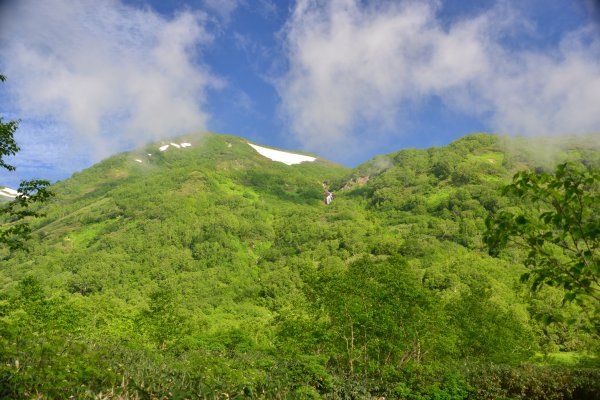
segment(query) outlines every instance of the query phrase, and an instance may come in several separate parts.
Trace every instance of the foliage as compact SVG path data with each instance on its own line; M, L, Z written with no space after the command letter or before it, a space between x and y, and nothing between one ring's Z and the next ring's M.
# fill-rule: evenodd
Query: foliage
M539 163L507 151L500 137L482 134L467 136L444 148L398 151L351 170L322 160L290 166L272 162L257 154L243 139L231 136L206 134L172 139L192 143L192 147L157 152L158 143L112 157L53 186L57 199L38 208L45 216L31 222L32 250L0 261L0 378L0 397L97 398L355 398L464 399L488 392L511 397L513 384L524 390L535 383L536 389L553 397L563 392L549 378L510 379L533 354L546 351L593 354L599 340L586 326L585 310L576 301L561 305L564 288L547 286L530 295L517 282L526 267L519 263L522 251L508 247L498 259L489 256L483 238L486 216L512 206L497 190L519 167L535 168ZM580 376L575 363L556 376L576 393L594 390L594 368ZM594 160L594 152L583 145L574 156ZM332 205L323 203L325 186L336 191ZM551 311L555 324L547 326L543 317ZM494 381L486 383L484 370L490 367ZM496 369L507 372L497 386Z
M600 174L596 169L589 170L582 165L564 163L559 165L553 175L543 172L539 173L526 171L520 172L513 178L513 183L503 189L504 195L512 195L524 203L530 205L526 210L500 212L494 218L487 221L486 241L492 253L496 253L510 241L525 248L527 252L525 263L532 269L522 276L525 281L532 275L532 287L534 291L543 284L562 287L566 290L565 300L570 301L580 296L587 296L596 300L596 308L600 302Z
M526 364L518 368L499 365L477 365L467 375L469 384L473 389L473 397L479 399L557 399L569 399L594 400L600 398L600 374L598 369L578 368L537 367Z
M3 157L15 155L20 149L14 139L14 134L18 127L19 121L8 121L4 122L2 117L0 115L0 167L11 171L15 169L15 167L6 163ZM0 74L0 82L4 82L6 78Z
M7 246L10 250L25 249L25 241L31 238L31 228L28 222L29 218L42 216L31 207L35 203L44 203L54 194L48 190L49 182L44 180L30 180L28 181L22 181L18 190L18 195L14 201L9 203L0 209L0 216L4 219L0 233L0 244ZM14 138L14 134L18 127L19 121L10 121L4 122L0 115L0 167L12 172L15 167L6 163L4 157L15 155L20 149ZM0 74L0 81L4 82L6 78Z
M31 238L32 229L29 222L30 218L43 216L44 215L34 210L32 206L36 203L43 203L53 196L53 193L47 189L49 182L44 180L31 180L27 181L22 181L18 190L19 194L14 201L10 202L0 209L0 215L5 215L8 222L6 227L0 230L0 243L6 245L10 250L25 249L25 242Z

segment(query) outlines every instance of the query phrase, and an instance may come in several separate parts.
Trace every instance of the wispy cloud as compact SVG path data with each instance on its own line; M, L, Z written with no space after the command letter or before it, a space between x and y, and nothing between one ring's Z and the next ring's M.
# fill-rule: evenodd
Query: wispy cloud
M216 14L226 25L230 23L236 12L241 8L245 8L257 13L264 18L269 18L273 16L277 13L277 6L274 0L254 0L250 1L246 0L201 0L206 10Z
M16 98L22 116L47 119L64 127L63 134L93 146L95 153L90 156L95 160L128 146L139 144L150 140L204 128L209 116L204 110L207 89L221 84L199 60L199 48L210 43L213 37L204 29L205 19L203 14L188 11L178 13L170 20L150 10L130 7L117 0L98 1L90 0L21 0L4 7L0 16L0 50L3 54L0 67L9 78L10 93Z
M446 106L454 111L482 118L491 130L517 134L552 134L600 131L600 43L592 28L584 27L565 36L553 47L542 50L507 45L536 29L504 1L473 18L441 22L434 2L378 2L374 6L355 0L335 0L329 1L299 0L284 31L288 69L277 84L284 112L297 139L310 149L321 149L342 144L343 151L362 142L366 132L358 132L357 127L371 126L373 131L402 134L397 117L433 97L440 98Z
M202 0L205 7L215 12L227 23L229 22L232 15L242 4L243 0Z

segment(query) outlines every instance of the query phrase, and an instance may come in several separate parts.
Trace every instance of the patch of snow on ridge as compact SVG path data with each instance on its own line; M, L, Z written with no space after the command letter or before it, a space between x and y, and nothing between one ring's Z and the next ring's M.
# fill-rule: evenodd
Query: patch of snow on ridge
M136 162L140 163L144 162L140 159L135 159Z
M161 152L166 150L171 146L175 147L176 148L184 148L192 146L190 143L184 142L179 144L172 142L168 143L170 144L163 145L159 147L159 149ZM149 156L152 154L148 154Z
M7 187L3 187L5 188L0 189L0 196L12 198L16 198L18 196L19 192L13 189Z
M273 161L281 162L288 165L298 164L304 162L312 162L317 159L314 157L297 154L295 154L277 150L265 148L254 144L247 143L260 154L267 158L271 159Z

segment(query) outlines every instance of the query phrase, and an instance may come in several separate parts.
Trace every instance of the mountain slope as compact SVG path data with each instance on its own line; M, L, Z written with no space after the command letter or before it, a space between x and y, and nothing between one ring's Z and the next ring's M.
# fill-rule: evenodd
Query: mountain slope
M517 141L485 134L470 135L442 148L402 151L379 157L352 170L321 159L293 165L272 161L257 152L241 137L213 135L188 136L110 158L54 186L56 200L45 207L46 217L35 222L36 241L30 254L4 255L0 270L2 333L5 365L22 365L28 376L9 366L0 370L13 386L3 386L4 394L23 393L22 388L59 397L67 392L83 398L108 389L145 396L217 397L221 393L251 397L320 396L433 396L434 391L466 390L479 363L492 362L508 365L527 360L536 351L587 351L598 338L582 329L589 327L577 304L560 307L562 292L551 287L533 296L517 281L525 268L517 263L518 251L499 259L489 257L480 240L487 214L510 205L496 190L519 168L546 168L552 163L522 152ZM556 151L557 160L573 157L599 166L599 149L575 140L568 151ZM576 321L547 327L535 319L547 314ZM334 189L334 202L328 206L322 202L326 188ZM565 376L583 387L585 394L591 384Z
M56 286L84 296L112 294L136 306L145 306L147 293L165 284L192 306L184 312L198 312L197 305L210 296L212 302L193 318L210 318L214 313L220 324L238 326L239 314L246 308L257 316L246 322L251 326L266 313L260 307L243 301L244 297L259 290L255 281L259 273L256 265L262 253L268 250L277 239L275 235L277 224L284 223L278 216L294 208L294 212L310 214L323 207L323 181L335 178L346 172L345 168L322 160L290 166L273 162L259 155L243 139L219 135L210 135L200 138L186 138L192 147L156 152L156 144L138 153L127 153L114 156L54 187L59 202L48 207L46 218L37 225L37 232L48 246L33 250L41 256L38 267L43 271L61 265L61 274L52 278ZM14 270L14 277L30 272L25 269ZM144 163L135 162L145 154L153 154L144 158ZM238 285L231 287L230 281L237 281Z

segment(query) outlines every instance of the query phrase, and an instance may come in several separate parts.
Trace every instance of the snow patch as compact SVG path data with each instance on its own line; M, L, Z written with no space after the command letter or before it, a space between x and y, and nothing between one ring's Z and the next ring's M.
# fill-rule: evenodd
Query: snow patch
M170 142L170 143L159 147L159 149L161 152L166 150L171 146L175 147L176 148L182 148L191 147L191 144L186 142L181 143L177 144L179 143ZM148 154L149 156L152 154Z
M15 198L18 196L19 192L13 189L7 187L3 187L5 188L0 189L0 196L11 198Z
M308 156L271 149L266 148L249 143L248 144L260 154L267 158L271 159L273 161L281 162L288 165L298 164L304 162L313 162L317 158Z
M144 162L140 159L135 159L136 162L140 163Z

